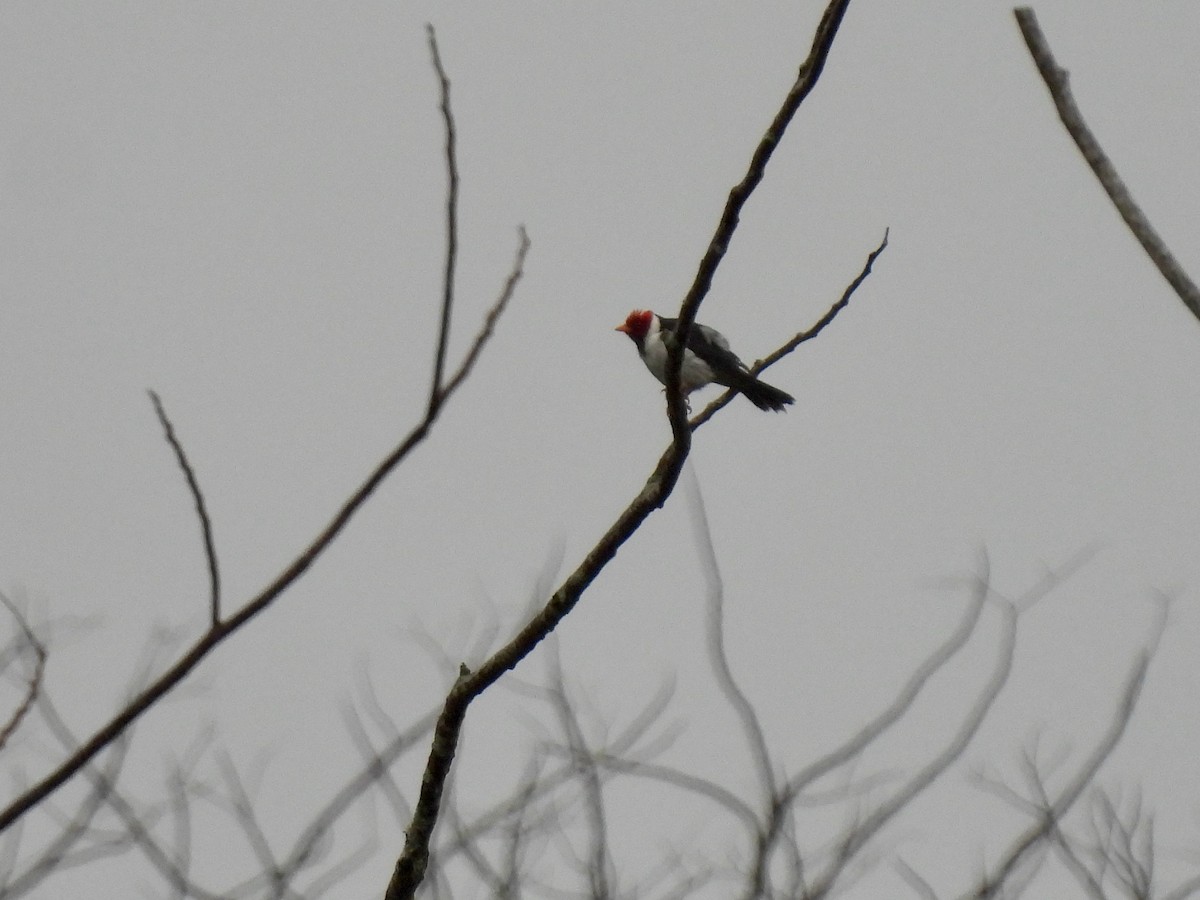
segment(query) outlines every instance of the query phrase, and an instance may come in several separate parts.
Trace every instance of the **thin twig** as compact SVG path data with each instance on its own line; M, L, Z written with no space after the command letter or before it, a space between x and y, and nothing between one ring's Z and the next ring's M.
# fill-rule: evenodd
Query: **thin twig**
M590 843L586 869L589 881L590 895L594 897L609 897L612 892L610 881L614 876L609 844L607 820L599 768L596 759L597 754L590 749L575 711L568 698L557 643L554 642L553 651L547 655L550 683L549 696L563 734L573 767L582 785L582 795L590 836Z
M40 851L37 858L22 872L11 878L5 885L6 896L18 897L30 891L55 872L63 868L73 849L94 827L93 822L97 814L104 806L109 793L116 782L129 750L131 733L125 733L115 744L113 751L105 761L99 772L89 772L92 787L81 801L74 815L62 824L57 835ZM38 697L39 706L56 737L66 741L65 732L55 729L55 718L48 696L43 694Z
M848 304L854 293L872 272L873 265L888 245L889 230L885 229L885 234L879 246L869 253L866 261L859 273L845 288L840 299L831 306L809 329L798 333L767 357L750 367L750 373L757 375L792 352L801 344L814 338L823 331ZM708 406L689 421L689 426L693 431L712 418L715 413L727 405L738 393L730 389L712 401Z
M1124 182L1086 123L1070 92L1068 72L1058 66L1032 9L1023 7L1013 10L1016 21L1034 62L1048 89L1063 124L1124 221L1151 260L1194 316L1200 320L1200 290L1168 249L1165 243L1135 201Z
M938 900L937 896L931 885L903 860L899 859L894 862L895 870L922 900Z
M787 796L796 797L815 781L857 758L910 710L930 680L947 666L974 634L988 597L986 574L979 578L971 603L965 609L956 629L917 666L889 705L869 721L854 735L842 744L806 767L789 780L786 790Z
M279 896L290 900L298 897L307 900L316 900L358 871L374 856L378 849L378 842L373 837L364 840L351 850L344 853L341 859L329 865L300 891L295 891L286 885L282 886Z
M996 897L1034 850L1042 844L1094 778L1099 769L1111 754L1123 736L1137 703L1157 641L1157 636L1149 649L1145 649L1138 654L1127 678L1120 702L1108 730L1072 779L1053 803L1045 806L1038 822L1015 842L998 866L994 875L984 879L970 895L973 899Z
M210 892L189 880L184 867L172 860L152 834L152 826L117 789L114 781L90 765L85 771L85 777L92 782L93 788L124 825L131 842L139 848L147 860L179 895L204 900L220 900L221 894ZM40 704L41 713L52 733L67 747L75 747L78 742L52 702L46 696ZM175 812L178 824L181 807L186 808L186 796L181 790L176 793ZM186 846L184 842L178 842L181 852ZM182 772L176 772L177 778L182 778Z
M335 825L352 805L363 797L369 789L381 782L391 766L433 728L436 713L432 712L424 715L402 733L395 734L381 750L369 750L365 764L340 788L336 791L303 829L278 867L286 879L292 879L315 855L317 847L330 836Z
M459 177L456 155L456 130L450 102L450 82L442 63L433 26L427 23L427 35L433 65L440 89L440 105L445 127L445 154L448 180L446 204L446 257L443 281L443 298L433 377L429 401L429 412L433 414L442 400L442 384L451 323L451 316L454 298L458 237L457 211L459 188Z
M1060 828L1055 827L1050 837L1054 849L1065 867L1075 878L1084 894L1091 900L1106 900L1104 892L1099 883L1088 870L1085 864L1079 858L1067 837Z
M271 887L276 888L282 883L282 874L277 856L272 848L261 823L253 801L228 751L222 751L218 756L217 761L225 786L225 794L220 799L241 827L248 846L255 859L261 875Z
M770 751L758 712L733 675L725 646L724 611L724 583L721 575L702 493L694 468L689 465L687 482L688 508L692 518L693 531L707 588L707 639L709 660L719 688L739 718L757 773L764 803L768 806L774 802L777 793L775 776Z
M1004 629L991 675L950 741L898 791L840 839L834 859L815 881L810 892L813 898L826 897L833 890L846 867L878 832L902 810L906 808L954 763L960 758L984 721L1006 683L1013 664L1017 631L1017 612L1011 605L1005 604L999 607L1004 619Z
M34 658L33 670L30 675L23 698L7 721L0 730L0 749L4 746L16 731L41 693L47 656L45 645L39 640L22 613L6 594L0 591L0 600L15 619L22 634L22 640L33 650Z
M504 896L505 880L491 863L473 836L467 833L465 824L457 806L456 790L452 779L449 792L450 796L445 808L443 828L452 832L462 855L471 869L475 881L493 897ZM445 871L444 862L441 867Z
M211 520L207 511L205 500L197 478L183 447L176 434L159 395L153 390L147 390L167 441L174 453L179 467L183 474L194 502L201 529L210 587L210 625L215 628L221 620L220 606L221 592L219 568Z
M471 373L484 348L493 335L496 325L515 293L517 285L523 276L525 263L531 244L524 226L518 226L518 246L513 265L509 272L498 299L484 316L483 323L458 368L445 383L443 389L443 399L448 398L466 379Z
M748 828L752 829L758 826L758 818L753 808L733 792L712 781L666 765L638 760L632 760L602 752L596 759L596 763L611 771L671 786L690 794L710 800L737 818Z

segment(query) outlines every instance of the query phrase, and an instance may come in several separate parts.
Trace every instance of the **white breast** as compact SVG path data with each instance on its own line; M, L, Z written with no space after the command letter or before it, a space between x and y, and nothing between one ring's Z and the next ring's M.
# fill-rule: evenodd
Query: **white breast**
M681 385L685 394L710 383L713 379L713 372L706 363L689 350L685 350L681 371ZM667 357L667 348L660 331L656 329L646 337L643 356L646 366L661 383L666 384L665 373Z

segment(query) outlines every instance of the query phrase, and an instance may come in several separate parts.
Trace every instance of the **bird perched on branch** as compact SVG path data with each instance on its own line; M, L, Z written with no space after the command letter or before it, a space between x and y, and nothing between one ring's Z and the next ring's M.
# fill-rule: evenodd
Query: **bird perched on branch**
M791 395L756 378L730 349L727 339L714 329L694 322L689 332L681 366L680 383L684 395L713 382L740 392L761 410L782 411L795 400ZM648 310L634 310L616 330L625 333L633 340L642 359L650 371L661 383L666 384L665 374L668 350L664 335L676 328L677 320L660 316Z

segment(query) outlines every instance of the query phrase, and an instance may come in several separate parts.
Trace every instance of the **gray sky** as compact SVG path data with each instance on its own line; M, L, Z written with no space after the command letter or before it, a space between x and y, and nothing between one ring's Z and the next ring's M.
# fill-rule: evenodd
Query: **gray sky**
M446 680L412 633L424 628L456 663L491 626L510 633L548 569L572 567L641 485L668 438L660 389L615 327L632 307L676 310L729 191L808 49L816 4L237 4L4 3L0 20L0 587L57 629L47 686L80 736L116 708L154 643L160 664L206 621L204 567L192 507L144 391L160 391L207 493L230 605L255 593L324 525L340 501L424 410L443 254L443 141L423 23L433 21L451 79L460 140L462 247L454 352L460 353L503 281L523 222L534 244L517 297L477 369L428 442L387 484L307 579L206 663L191 683L138 726L132 788L153 789L161 766L210 721L239 766L265 765L258 801L283 834L358 763L341 716L369 675L386 710L404 724L440 700ZM892 243L847 312L767 378L798 398L787 416L764 415L739 399L699 434L693 455L726 580L730 657L791 771L856 727L954 624L986 547L996 590L1014 595L1088 546L1096 558L1024 619L1011 686L971 752L884 846L950 893L1005 847L1021 820L968 782L971 765L1007 772L1033 737L1080 752L1101 732L1130 659L1152 632L1157 591L1176 599L1133 729L1101 780L1143 789L1158 809L1165 871L1196 844L1199 720L1196 716L1200 510L1200 329L1130 238L1059 125L1005 4L857 4L848 15L826 71L755 196L701 314L751 360L811 323L833 302L889 226ZM617 558L559 631L568 677L603 719L623 722L666 675L679 679L673 717L687 726L666 758L746 793L754 783L703 659L702 583L681 494ZM1110 7L1066 1L1035 7L1089 121L1168 245L1197 274L1195 159L1200 8L1185 2ZM465 805L511 774L531 735L521 696L501 688L471 709L459 788ZM994 616L969 654L865 770L911 764L979 686L996 636ZM617 811L642 823L622 830L615 849L635 872L641 847L723 847L718 826L654 813L617 790ZM388 827L380 853L343 895L382 890L400 837ZM130 869L109 865L86 876L95 897L129 897ZM7 751L30 779L43 769L46 744L33 740ZM895 879L886 865L849 896L885 896ZM538 681L543 666L534 658L516 676Z

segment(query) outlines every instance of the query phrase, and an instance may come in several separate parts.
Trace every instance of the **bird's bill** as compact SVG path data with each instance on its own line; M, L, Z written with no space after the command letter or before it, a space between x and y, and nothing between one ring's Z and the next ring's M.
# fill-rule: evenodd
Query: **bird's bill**
M629 334L630 330L628 324L629 323L623 323L615 328L614 330L622 333Z

